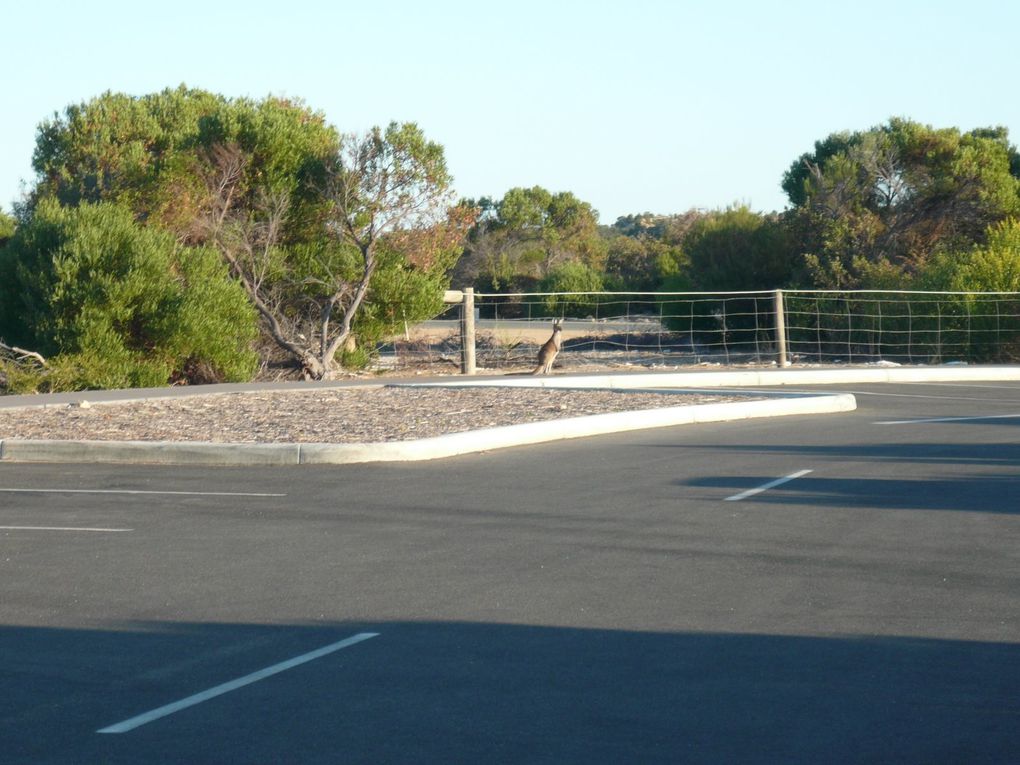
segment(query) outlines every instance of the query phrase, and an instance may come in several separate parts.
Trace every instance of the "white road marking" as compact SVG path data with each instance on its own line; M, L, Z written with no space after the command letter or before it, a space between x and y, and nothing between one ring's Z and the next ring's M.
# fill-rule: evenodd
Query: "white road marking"
M952 422L979 421L1002 419L1011 419L1020 418L1020 414L1009 414L1003 415L964 416L933 418L925 418L905 420L883 421L878 421L872 424L881 425L895 425Z
M284 497L288 495L281 493L258 493L224 492L173 491L151 490L119 490L48 488L0 488L0 493L59 493L82 494L92 494L157 495L182 496L246 497Z
M124 721L99 729L96 733L124 733L156 720L261 680L377 636L380 633L360 633L348 638L222 684L180 700L141 714Z
M923 394L892 393L883 391L864 391L847 389L839 391L859 396L885 397L917 399L924 399L989 403L989 398L963 396L954 396ZM818 393L817 389L783 389L790 393ZM993 403L1000 404L1019 404L1020 400L996 399Z
M811 469L805 469L775 480L769 482L760 486L737 494L726 498L724 501L739 501L758 494L813 472Z
M127 528L103 528L81 527L59 527L37 526L0 526L0 530L48 531L69 532L129 532L134 530Z
M953 387L983 389L1003 389L1017 391L1019 386L1015 385L995 385L982 383L940 382L905 382L900 384L909 386L911 385L937 387Z

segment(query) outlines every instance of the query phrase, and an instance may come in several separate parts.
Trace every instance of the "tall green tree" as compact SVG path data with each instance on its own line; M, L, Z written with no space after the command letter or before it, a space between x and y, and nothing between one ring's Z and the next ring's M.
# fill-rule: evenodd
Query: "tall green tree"
M39 125L33 162L38 181L30 196L30 206L44 198L55 198L66 207L91 202L124 202L145 218L153 209L161 173L174 162L182 148L197 144L197 126L226 104L226 100L214 94L182 87L138 98L120 93L107 92L89 101L70 105Z
M697 210L691 210L683 214L665 215L642 214L622 216L611 226L601 230L607 246L605 271L607 288L619 291L651 291L659 289L667 279L689 270L689 258L683 248L684 241L694 225L707 214Z
M540 291L550 293L597 293L602 291L605 285L601 274L585 263L578 261L571 261L557 265L545 276L540 284ZM596 315L600 301L597 295L559 295L551 294L543 299L546 315L563 317L567 315L584 317Z
M235 205L254 205L266 192L291 196L291 214L285 234L289 240L299 239L323 203L314 190L314 182L322 180L324 169L339 147L339 134L317 113L298 101L270 97L263 100L233 99L183 86L139 97L109 92L87 102L70 106L40 126L33 161L38 180L30 198L30 208L38 199L53 198L70 207L86 202L114 202L130 208L140 222L165 226L185 239L197 237L193 225L207 205L208 177L215 152L229 146L243 158L243 175L234 180Z
M455 279L462 283L474 283L485 288L498 289L534 286L557 266L572 261L582 262L596 271L604 270L607 249L598 229L598 212L570 192L553 193L539 186L530 188L512 188L498 202L487 198L479 201L480 217L470 236Z
M777 216L757 213L744 206L736 206L707 214L692 225L684 240L683 249L689 261L689 277L699 290L714 291L766 290L787 286L792 276L794 263L791 258L787 235Z
M648 236L637 237L613 235L607 237L607 256L605 270L606 283L612 290L649 291L655 290L665 276L675 273L678 269L683 257L678 248L671 247L660 240Z
M785 174L782 185L794 207L788 219L795 239L801 242L814 281L827 286L858 286L866 269L883 264L907 274L917 272L932 254L941 249L960 249L982 241L990 225L1020 212L1020 162L1004 128L982 129L964 133L955 128L937 129L904 119L892 119L886 124L862 132L834 134L816 144L814 152L802 155Z
M266 346L280 347L313 378L334 373L338 351L381 330L379 316L419 315L401 308L435 303L442 290L435 290L459 251L451 244L440 259L444 265L426 264L417 250L399 248L428 239L400 235L437 227L444 242L451 230L462 234L461 214L446 218L450 180L440 144L426 140L415 125L392 125L361 137L343 135L300 101L282 99L232 99L182 87L138 98L110 93L69 108L41 126L34 160L39 179L28 205L29 211L47 198L69 206L105 201L129 209L140 223L170 231L184 244L215 246L259 313ZM384 268L380 266L379 247L389 238ZM437 292L426 301L418 290ZM377 318L368 321L369 305ZM388 278L385 288L376 280Z
M374 279L382 261L386 260L390 297L398 301L410 297L401 316L415 321L423 304L438 311L441 292L434 278L412 279L415 264L398 256L402 244L410 253L412 239L420 246L426 234L453 228L451 184L442 146L426 138L418 125L391 123L385 130L377 128L363 135L343 135L336 153L325 168L321 195L327 202L316 238L296 243L288 242L285 233L292 198L290 190L265 189L256 207L237 202L246 196L237 188L246 174L245 154L237 149L223 148L216 153L209 185L211 205L205 216L207 238L217 246L258 311L271 338L315 379L328 378L337 372L339 351L351 347L355 322L368 302ZM415 287L434 291L434 302L415 300ZM443 272L455 247L447 247L448 253L438 257ZM436 273L420 261L422 271L434 277ZM411 290L401 296L400 284ZM386 313L376 310L376 320Z

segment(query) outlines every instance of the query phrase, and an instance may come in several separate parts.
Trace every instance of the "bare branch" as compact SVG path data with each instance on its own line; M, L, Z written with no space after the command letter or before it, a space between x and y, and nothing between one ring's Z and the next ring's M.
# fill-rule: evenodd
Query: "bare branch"
M30 359L44 368L48 368L48 362L41 354L14 346L12 346L0 341L0 351L4 351L14 356L16 361L24 361Z
M321 232L334 239L335 244L317 244L314 235L301 251L284 249L291 200L287 194L246 188L248 170L244 154L235 147L218 147L208 153L206 183L209 198L203 225L207 241L216 246L258 312L269 337L303 365L310 375L319 378L331 376L337 364L335 357L352 336L352 327L369 296L377 262L376 250L381 239L397 232L423 231L439 223L452 196L440 147L426 142L413 124L343 138L322 187L313 189L332 205L329 217L323 221ZM348 258L352 247L361 259L357 275L351 276ZM407 236L405 242L428 241L423 237Z

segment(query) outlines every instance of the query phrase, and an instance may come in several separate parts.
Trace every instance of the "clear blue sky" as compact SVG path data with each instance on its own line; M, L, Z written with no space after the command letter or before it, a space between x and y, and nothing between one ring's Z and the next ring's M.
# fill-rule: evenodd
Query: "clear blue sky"
M0 206L8 211L23 182L32 183L31 159L37 124L60 110L109 90L139 95L183 84L232 97L278 95L301 98L342 131L358 131L393 120L414 121L444 147L459 195L500 197L513 186L541 185L552 191L571 191L598 209L604 224L631 212L671 213L743 203L763 212L785 208L780 176L798 156L833 131L865 129L898 115L939 127L1007 126L1014 143L1020 143L1020 62L1015 45L1020 9L1015 0L800 2L645 0L518 0L512 2L293 0L289 2L176 0L168 3L55 0L13 4L2 13L3 112L0 118Z

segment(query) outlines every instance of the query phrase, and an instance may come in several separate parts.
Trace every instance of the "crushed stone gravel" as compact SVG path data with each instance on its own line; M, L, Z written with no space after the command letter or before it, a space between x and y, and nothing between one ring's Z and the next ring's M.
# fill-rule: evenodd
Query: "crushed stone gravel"
M749 400L747 396L678 391L667 393L491 387L446 388L385 386L341 388L309 391L276 391L201 395L130 402L89 404L85 393L81 403L59 408L0 409L0 439L30 439L210 442L219 443L367 443L410 440L469 430L613 412Z

